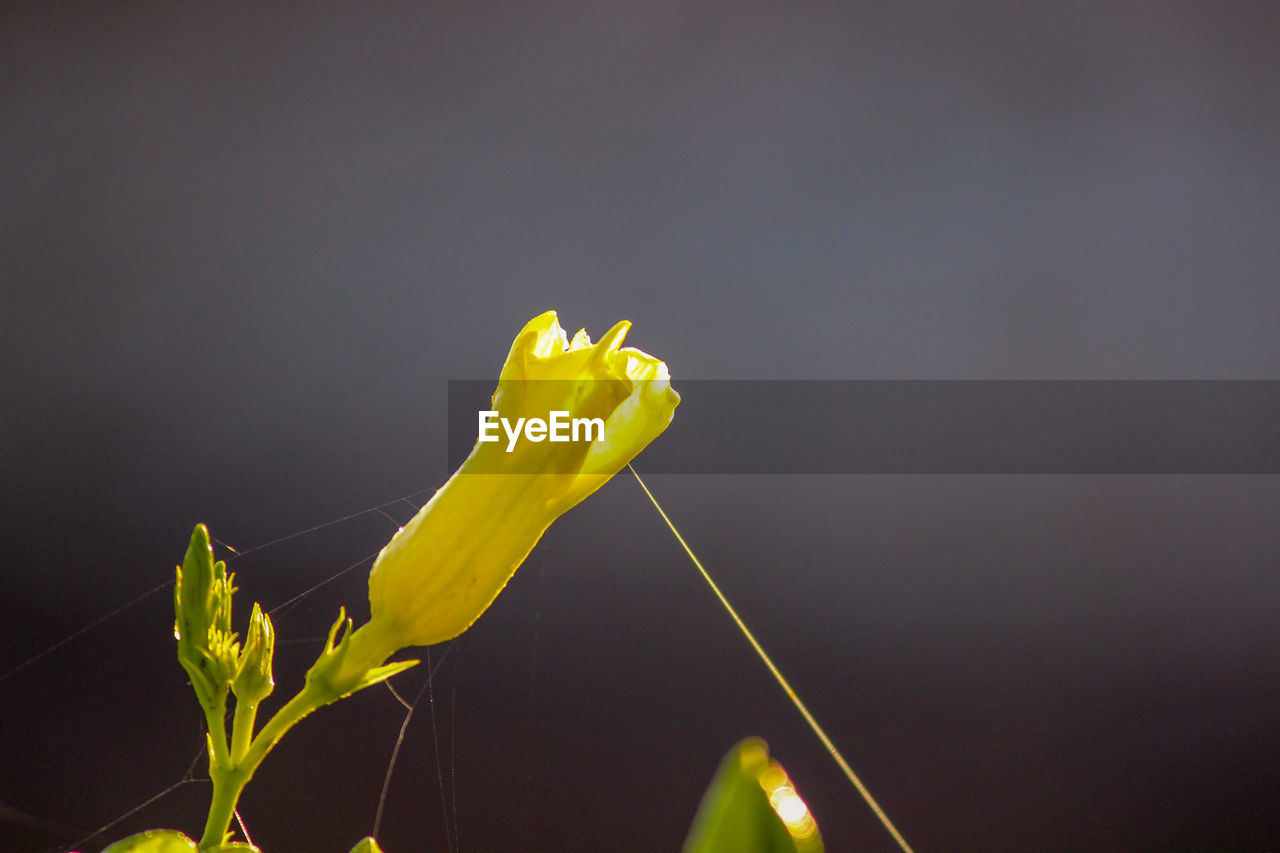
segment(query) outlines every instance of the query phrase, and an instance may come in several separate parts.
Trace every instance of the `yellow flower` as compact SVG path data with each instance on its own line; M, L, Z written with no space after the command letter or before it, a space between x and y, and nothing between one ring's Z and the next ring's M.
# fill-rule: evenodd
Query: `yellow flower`
M474 623L510 579L546 529L558 517L604 484L668 426L679 401L664 363L638 350L620 347L631 324L620 321L595 345L582 330L569 342L551 310L531 320L514 340L493 396L493 411L510 425L522 418L548 420L555 412L572 419L601 419L604 433L583 431L577 441L532 440L527 432L513 443L504 433L495 441L478 442L462 466L380 553L369 575L372 620L351 638L361 661L382 655L375 664L399 648L437 643L456 637Z

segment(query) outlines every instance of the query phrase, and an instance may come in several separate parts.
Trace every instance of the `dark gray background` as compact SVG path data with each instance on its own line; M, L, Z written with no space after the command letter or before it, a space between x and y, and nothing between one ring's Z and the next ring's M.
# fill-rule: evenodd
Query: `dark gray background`
M0 15L0 489L0 673L168 580L196 520L241 550L385 503L384 508L235 560L243 601L275 607L373 552L426 495L444 480L446 380L492 375L521 324L547 307L598 335L620 318L635 320L632 343L667 360L677 379L1277 379L1280 253L1280 12L1270 3L659 4L6 4ZM916 850L1280 850L1280 588L1276 477L665 476L651 485ZM834 851L893 848L700 583L635 484L621 477L557 524L494 607L448 654L433 689L439 766L426 704L412 720L380 833L389 853L443 849L453 819L461 851L675 851L719 756L742 735L763 735L797 780ZM64 846L177 781L200 748L200 717L171 650L169 589L163 589L0 682L0 849L22 853ZM316 714L286 739L241 802L253 839L269 851L343 851L368 830L402 711L381 689ZM365 612L363 566L278 614L280 693L290 694L340 603ZM198 834L209 788L194 782L118 824L109 836L167 824Z

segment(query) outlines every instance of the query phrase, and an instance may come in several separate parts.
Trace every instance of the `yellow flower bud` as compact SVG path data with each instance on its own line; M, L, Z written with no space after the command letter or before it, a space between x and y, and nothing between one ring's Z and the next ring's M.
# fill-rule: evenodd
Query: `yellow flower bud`
M547 418L552 412L568 413L569 418L602 419L604 435L576 441L521 440L511 447L507 441L478 442L464 464L380 553L371 570L369 585L372 620L356 636L388 654L402 647L433 644L453 638L473 624L503 588L546 529L558 517L599 488L666 428L679 401L664 363L638 350L620 347L630 325L620 321L596 345L580 330L570 343L552 311L532 319L515 339L493 396L493 408L502 418Z

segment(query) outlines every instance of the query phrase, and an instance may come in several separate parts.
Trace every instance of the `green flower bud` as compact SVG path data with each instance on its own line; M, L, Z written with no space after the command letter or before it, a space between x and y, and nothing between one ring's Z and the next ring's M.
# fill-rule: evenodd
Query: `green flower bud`
M195 527L182 565L177 567L175 589L175 637L177 641L179 661L191 678L193 686L201 703L207 706L220 695L224 696L236 672L238 653L237 637L231 630L231 610L234 575L226 574L225 563L214 561L207 528L201 523Z
M274 630L269 617L256 602L253 607L248 633L239 659L237 673L231 688L239 701L257 704L272 693L274 686L272 667L274 644Z

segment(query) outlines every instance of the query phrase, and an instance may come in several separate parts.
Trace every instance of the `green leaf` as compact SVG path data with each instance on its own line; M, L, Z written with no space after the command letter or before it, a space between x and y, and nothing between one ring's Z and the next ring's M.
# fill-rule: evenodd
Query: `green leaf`
M373 837L366 837L359 842L349 853L383 853L382 849Z
M757 738L748 738L733 747L722 762L700 805L682 853L822 853L824 848L816 824L780 764L770 759L765 742Z
M369 670L367 674L359 683L355 690L359 690L382 682L397 674L417 665L420 661L413 659L394 662Z
M119 841L104 849L101 853L198 853L198 844L179 831L173 830L148 830Z

